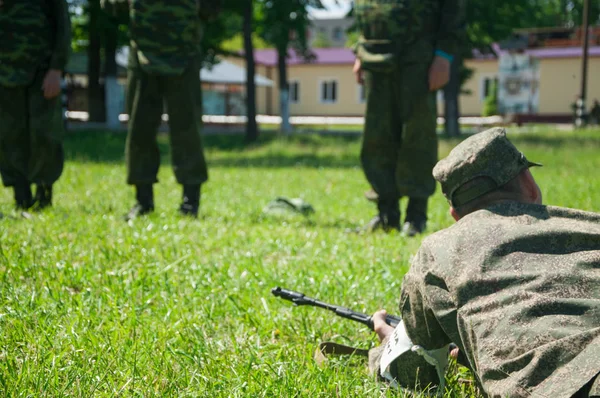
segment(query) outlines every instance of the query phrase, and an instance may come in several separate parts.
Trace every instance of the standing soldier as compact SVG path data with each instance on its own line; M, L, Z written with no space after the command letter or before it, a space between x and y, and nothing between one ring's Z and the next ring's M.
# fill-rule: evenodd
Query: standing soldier
M66 0L0 0L0 172L4 185L13 188L17 208L23 210L30 208L35 204L38 210L52 205L52 187L62 174L64 159L62 143L63 123L61 112L61 77L70 51L71 33ZM32 195L31 184L36 184L36 195Z
M407 196L409 200L404 224L402 228L403 233L410 236L423 232L426 226L428 198L435 192L435 182L432 176L432 170L437 160L436 112L435 91L443 87L449 80L451 62L459 44L463 23L463 0L355 0L355 13L361 36L355 48L357 58L354 66L357 82L366 84L367 106L361 158L364 173L377 195L378 215L370 221L366 228L370 231L380 229L387 231L400 228L399 198Z
M131 41L129 59L127 103L130 116L126 147L127 169L127 183L135 186L137 203L126 216L127 220L152 212L154 208L153 184L158 182L157 177L160 161L157 134L165 101L169 119L173 169L177 180L183 187L182 203L179 208L181 214L197 217L200 203L201 184L207 181L208 175L201 139L200 120L201 110L198 105L200 59L200 43L202 32L202 21L216 9L218 0L130 0L130 31Z

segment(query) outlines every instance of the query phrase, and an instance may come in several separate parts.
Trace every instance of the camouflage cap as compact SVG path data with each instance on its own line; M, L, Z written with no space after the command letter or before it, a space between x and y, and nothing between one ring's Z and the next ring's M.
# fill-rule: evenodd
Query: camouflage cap
M508 139L504 128L492 128L468 138L453 149L447 157L439 161L434 168L433 173L434 178L440 182L444 195L455 208L461 206L506 184L523 170L532 166L542 166L536 163L529 162L525 157ZM464 184L478 177L488 177L482 179L480 183L466 189L456 192Z

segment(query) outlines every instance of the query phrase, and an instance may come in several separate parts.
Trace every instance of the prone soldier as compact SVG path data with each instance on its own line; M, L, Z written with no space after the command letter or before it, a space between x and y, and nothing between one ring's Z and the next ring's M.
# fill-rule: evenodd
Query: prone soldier
M546 397L565 398L600 397L600 229L600 214L565 208L542 205L542 194L529 169L537 164L530 162L507 138L504 129L495 128L470 137L455 148L435 166L433 173L449 203L454 225L425 238L403 281L400 304L403 326L413 344L434 351L452 342L458 346L481 388L489 397ZM385 352L394 349L390 339L397 331L385 322L386 311L379 311L373 316L374 328L384 344L371 353L372 361L392 380L412 373L413 379L407 388L414 387L415 373L397 358L386 358ZM439 382L433 373L421 372L416 379L421 386Z

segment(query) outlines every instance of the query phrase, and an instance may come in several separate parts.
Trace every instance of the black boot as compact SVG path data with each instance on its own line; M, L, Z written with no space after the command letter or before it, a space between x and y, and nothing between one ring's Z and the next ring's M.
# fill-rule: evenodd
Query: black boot
M15 184L13 188L14 190L14 196L17 209L22 210L26 210L30 208L34 203L31 188L29 182L19 182Z
M403 225L402 232L405 235L411 237L424 232L426 228L428 198L417 198L411 197L408 204L405 221Z
M36 186L36 190L35 201L37 206L37 210L42 210L45 208L52 206L52 201L53 189L52 185L39 184Z
M398 200L380 200L377 202L379 213L361 230L369 232L373 232L378 230L382 230L389 233L392 230L400 230L400 213Z
M194 184L190 185L183 185L183 191L182 202L180 206L179 211L182 215L190 216L196 218L198 214L200 202L201 193L200 192L202 187L198 184Z
M143 185L136 185L136 198L137 202L124 217L126 221L134 219L139 216L146 215L154 211L154 207L153 188L152 184L145 184Z

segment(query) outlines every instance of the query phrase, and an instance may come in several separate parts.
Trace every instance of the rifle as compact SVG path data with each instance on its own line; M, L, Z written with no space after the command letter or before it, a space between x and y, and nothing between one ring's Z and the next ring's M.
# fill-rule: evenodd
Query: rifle
M352 320L364 324L374 331L374 327L372 317L366 314L356 312L348 308L330 304L308 297L301 293L281 288L282 287L276 287L271 290L271 293L275 296L293 302L296 306L307 305L322 308L335 312L338 316ZM385 320L388 325L395 327L401 322L401 318L391 315L387 315Z

